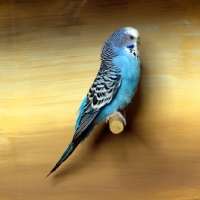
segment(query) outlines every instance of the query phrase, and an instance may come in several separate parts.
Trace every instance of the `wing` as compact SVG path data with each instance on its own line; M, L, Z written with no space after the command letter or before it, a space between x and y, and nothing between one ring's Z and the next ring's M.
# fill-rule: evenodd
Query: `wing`
M120 86L122 78L120 69L109 62L105 61L102 61L100 69L87 95L85 100L85 104L82 112L80 112L80 116L79 116L77 125L75 126L77 127L74 135L73 140L75 140L80 137L81 133L87 128L98 114L102 108L112 100Z

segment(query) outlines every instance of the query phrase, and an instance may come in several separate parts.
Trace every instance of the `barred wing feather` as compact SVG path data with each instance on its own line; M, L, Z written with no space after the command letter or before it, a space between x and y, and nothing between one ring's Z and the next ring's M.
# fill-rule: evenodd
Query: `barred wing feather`
M90 124L94 119L100 111L102 107L103 107L111 101L115 95L117 91L120 86L122 78L121 77L121 72L119 68L115 66L109 66L105 65L108 63L102 61L101 67L95 79L93 84L90 89L87 95L86 104L85 102L84 111L80 114L82 114L80 118L79 124L76 130L74 135L73 140L76 140Z

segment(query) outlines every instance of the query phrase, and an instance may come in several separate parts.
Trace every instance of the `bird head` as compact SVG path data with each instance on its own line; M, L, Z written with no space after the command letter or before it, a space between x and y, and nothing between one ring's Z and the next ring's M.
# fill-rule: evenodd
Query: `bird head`
M135 56L139 56L139 49L140 39L139 32L135 29L131 27L126 27L124 28L123 28L119 30L118 31L122 32L121 36L116 42L116 46L120 47L121 48L126 48L124 49L128 51ZM117 34L117 31L116 32Z
M108 55L109 56L115 56L116 52L118 55L118 52L122 53L122 51L128 52L132 54L134 57L138 57L139 55L139 49L140 39L139 32L135 29L131 27L126 27L119 29L112 34L106 41L103 47L101 56L102 60L106 59Z

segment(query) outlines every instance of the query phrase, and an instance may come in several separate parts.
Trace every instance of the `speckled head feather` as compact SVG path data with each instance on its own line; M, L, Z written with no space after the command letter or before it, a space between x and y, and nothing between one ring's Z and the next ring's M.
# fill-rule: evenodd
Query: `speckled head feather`
M131 27L125 27L120 29L119 29L116 31L106 40L102 49L101 59L104 60L109 60L109 57L112 58L118 55L117 50L118 52L118 48L122 48L122 47L130 49L131 54L134 51L136 55L140 56L139 55L138 45L139 39L139 34L138 30Z

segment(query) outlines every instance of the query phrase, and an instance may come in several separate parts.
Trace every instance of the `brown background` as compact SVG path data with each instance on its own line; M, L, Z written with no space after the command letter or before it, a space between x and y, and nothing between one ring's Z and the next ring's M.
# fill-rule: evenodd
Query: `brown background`
M149 1L131 0L93 1L85 0L81 1L53 0L44 1L34 0L13 0L0 2L0 178L0 199L91 199L97 199L178 200L200 200L200 77L200 0L173 0L165 1L159 0ZM129 108L127 119L128 125L123 133L115 135L110 132L105 124L96 127L92 134L56 172L47 179L44 178L60 157L73 136L73 128L76 118L76 112L81 102L93 81L101 63L99 57L104 40L114 31L125 26L132 26L139 30L141 37L141 78L138 92Z

